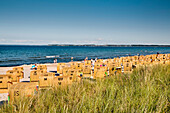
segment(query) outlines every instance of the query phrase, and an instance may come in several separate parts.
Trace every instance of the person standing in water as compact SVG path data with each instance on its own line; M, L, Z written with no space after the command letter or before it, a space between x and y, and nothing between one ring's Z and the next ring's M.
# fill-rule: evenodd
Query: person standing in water
M57 63L57 59L54 59L54 63Z
M71 62L73 62L73 57L71 57Z

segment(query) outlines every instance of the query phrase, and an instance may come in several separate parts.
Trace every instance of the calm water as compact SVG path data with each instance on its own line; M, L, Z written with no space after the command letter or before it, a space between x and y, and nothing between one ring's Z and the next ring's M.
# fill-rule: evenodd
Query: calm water
M47 56L57 56L58 62L68 62L71 60L70 57L74 56L74 60L79 61L84 60L86 56L90 59L92 58L95 59L96 57L99 58L113 58L119 56L128 56L129 54L133 55L137 55L138 53L142 55L152 54L156 54L157 52L162 53L170 53L170 47L72 47L50 46L0 46L0 66L13 66L25 64L38 63L52 63L54 59L55 58L47 58Z

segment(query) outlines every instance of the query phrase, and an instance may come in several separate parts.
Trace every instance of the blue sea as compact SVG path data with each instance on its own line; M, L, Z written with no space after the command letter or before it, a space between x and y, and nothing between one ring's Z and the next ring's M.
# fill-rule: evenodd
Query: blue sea
M74 57L74 61L81 61L85 59L85 57L88 57L89 59L101 58L105 59L108 58L113 58L119 56L119 57L131 55L135 55L139 54L141 55L156 54L157 52L162 53L170 53L170 47L94 47L74 46L20 46L16 46L9 45L11 46L4 45L0 45L0 66L16 66L25 64L42 63L53 63L54 59L54 57L57 58L57 62L67 62L71 61L71 57Z

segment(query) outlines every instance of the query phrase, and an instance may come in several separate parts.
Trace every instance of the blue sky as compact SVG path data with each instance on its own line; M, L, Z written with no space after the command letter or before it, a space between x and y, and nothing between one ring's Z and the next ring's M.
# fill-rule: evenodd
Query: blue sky
M0 0L0 44L54 44L64 44L62 43L71 44L170 44L170 0Z

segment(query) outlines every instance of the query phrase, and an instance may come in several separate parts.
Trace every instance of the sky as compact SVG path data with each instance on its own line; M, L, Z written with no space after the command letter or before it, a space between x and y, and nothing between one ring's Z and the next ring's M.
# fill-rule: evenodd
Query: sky
M170 44L170 0L0 0L0 44L7 44L30 45L35 45L58 44Z

